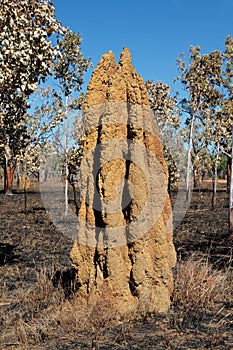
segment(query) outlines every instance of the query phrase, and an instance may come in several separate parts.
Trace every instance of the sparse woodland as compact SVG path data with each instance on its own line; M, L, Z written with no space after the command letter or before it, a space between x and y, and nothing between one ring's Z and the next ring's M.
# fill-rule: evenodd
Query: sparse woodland
M174 226L174 242L177 254L177 264L174 270L174 291L172 297L171 309L165 314L146 313L142 305L123 317L119 318L107 290L92 307L84 308L75 297L75 277L69 266L69 256L73 241L58 231L45 209L40 194L39 181L48 175L41 170L47 159L52 157L54 169L59 162L64 186L64 217L70 205L76 214L79 209L79 168L82 157L82 139L80 135L80 123L85 92L83 88L85 74L92 66L91 59L86 57L81 48L82 37L67 28L56 18L54 5L50 0L24 0L20 1L2 0L0 4L0 232L0 339L1 349L143 349L233 349L233 272L232 268L233 216L233 177L231 172L233 160L233 37L227 36L224 51L217 50L204 54L199 46L191 46L188 56L182 53L177 60L177 74L172 92L177 85L177 93L171 94L171 87L164 82L150 80L146 82L152 112L159 128L169 172L168 190L174 208L181 184L186 200L190 204L181 222Z

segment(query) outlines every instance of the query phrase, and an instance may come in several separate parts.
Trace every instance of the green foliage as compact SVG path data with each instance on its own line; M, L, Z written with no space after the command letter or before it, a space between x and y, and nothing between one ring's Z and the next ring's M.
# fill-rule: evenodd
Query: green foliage
M189 158L192 158L193 168L205 171L210 171L214 169L214 166L218 159L219 152L224 150L229 152L231 145L230 139L231 135L231 126L233 122L232 78L233 44L232 36L228 36L225 43L225 52L214 51L209 54L201 55L201 48L198 46L190 48L190 59L189 64L185 62L183 53L177 61L180 75L177 79L181 81L188 95L187 97L180 100L180 105L183 111L185 125L181 132L186 141L189 143ZM191 171L187 169L187 174ZM190 160L189 166L192 164Z
M81 51L81 43L82 39L79 33L75 33L70 31L65 34L64 38L59 40L59 47L60 55L59 59L55 63L53 68L55 73L54 76L58 80L61 87L65 96L69 96L76 91L80 91L82 87L83 83L83 74L91 67L90 58L86 59Z
M227 170L227 156L223 155L220 155L218 165L218 175L220 179L224 179L226 178Z
M80 115L78 111L82 108L83 96L81 91L82 87L84 74L91 65L90 58L85 58L81 50L81 37L79 33L75 33L71 31L67 31L63 37L59 39L59 56L53 65L53 74L54 82L53 87L50 86L41 88L37 93L35 97L36 102L32 117L35 126L33 132L39 142L49 137L50 141L54 146L58 153L64 155L64 163L70 167L68 168L73 170L77 168L76 163L78 161L80 150L79 142L75 138L74 123L78 124Z
M210 109L215 107L221 97L221 94L219 88L222 82L221 77L222 57L220 51L214 51L209 54L200 55L201 50L200 46L190 47L190 61L189 66L181 57L177 61L178 67L181 75L178 78L185 87L189 95L188 99L181 100L182 105L188 113L200 119L203 119Z
M15 167L18 162L25 162L33 168L38 168L40 164L40 152L38 148L48 144L47 140L50 136L53 129L62 123L65 117L72 111L80 108L83 98L81 92L83 81L83 75L91 64L90 59L86 59L81 51L81 36L63 27L61 23L56 19L54 4L49 0L27 0L17 1L3 0L0 4L0 141L0 157L3 162L6 155L8 164ZM38 90L38 85L50 75L53 81L58 83L57 87L53 83L53 87L44 87ZM33 103L30 111L28 102Z
M2 0L0 4L0 134L2 154L7 156L7 161L8 165L15 166L17 162L17 158L30 142L30 136L27 129L28 115L27 111L28 107L27 101L29 97L37 87L38 83L45 80L45 78L51 71L51 64L58 55L58 47L49 39L53 34L62 35L64 29L61 24L56 18L54 5L48 0L43 1L27 0L18 1Z
M225 65L224 76L224 85L228 90L229 88L229 96L231 96L232 98L233 92L233 86L232 82L233 76L233 40L232 36L229 35L226 40L225 43L225 49L223 57Z
M150 80L146 82L146 86L148 90L150 101L150 105L151 109L154 113L155 118L158 125L161 130L165 125L172 125L177 130L180 125L180 111L178 107L178 102L176 96L170 96L170 86L162 82L154 82Z
M169 190L175 188L179 179L180 174L179 173L181 169L177 169L176 162L180 166L183 161L179 157L183 152L181 145L178 144L177 131L180 125L180 110L178 107L178 103L177 96L170 96L170 87L166 83L160 82L147 81L146 86L148 90L150 101L150 106L153 113L160 132L160 136L162 140L165 160L168 166L169 183L168 184Z

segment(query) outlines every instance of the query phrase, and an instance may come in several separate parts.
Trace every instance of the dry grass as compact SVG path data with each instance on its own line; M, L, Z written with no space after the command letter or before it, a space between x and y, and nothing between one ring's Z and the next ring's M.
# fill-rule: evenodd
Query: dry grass
M126 344L118 348L119 342L125 344L135 337L135 323L142 326L147 322L153 330L158 316L146 313L143 307L137 308L121 319L117 315L117 311L106 289L95 303L83 304L75 295L69 299L64 298L64 291L60 285L55 289L51 280L51 268L42 268L36 272L36 280L27 291L21 284L14 292L7 290L6 286L2 289L0 294L2 306L0 315L2 331L1 340L4 349L36 350L43 349L98 349L103 342L108 342L117 349L127 349ZM232 290L233 275L230 269L224 272L215 270L209 263L207 258L196 259L194 255L186 261L180 261L177 266L175 276L175 287L171 311L164 315L165 319L159 321L163 328L163 332L174 332L174 328L183 331L189 327L207 320L208 327L213 326L218 328L218 343L221 339L220 328L224 329L232 327L232 308L228 310L227 305L233 303ZM171 349L174 342L173 338L161 337L164 346ZM208 340L211 346L217 342L216 336L211 335Z
M173 297L173 306L179 311L176 315L177 323L182 329L188 323L199 322L207 317L205 315L212 315L211 320L218 319L222 317L230 323L233 316L232 311L226 317L225 306L233 303L232 287L233 277L232 270L228 269L224 272L221 270L216 270L209 262L209 258L207 257L197 258L193 255L185 261L180 261L177 265L175 275L175 287Z
M47 341L49 344L49 348L58 349L58 343L64 343L68 346L71 341L77 343L84 342L97 344L99 335L103 331L116 325L117 312L107 290L104 290L102 294L95 303L86 301L86 303L81 302L75 295L71 299L66 299L64 291L60 284L55 289L51 279L51 271L55 268L44 268L36 272L37 281L27 290L19 286L13 293L6 288L2 290L1 297L2 305L9 306L13 310L5 314L1 307L2 313L0 313L2 328L1 343L7 345L7 349L12 343L14 348L21 349L44 349Z
M212 266L208 263L208 259L200 258L202 259L195 260L195 257L190 257L187 261L183 261L178 264L177 269L176 282L174 296L174 302L181 307L185 308L189 310L194 310L201 311L213 307L214 303L221 298L226 281L226 275L221 272L222 271L213 270Z
M44 268L36 272L37 280L27 291L22 287L16 289L14 293L10 293L6 288L1 291L1 300L7 306L11 305L12 311L5 317L1 313L2 325L4 329L2 336L2 344L13 344L12 349L59 349L59 344L66 344L68 349L72 349L72 344L86 344L86 349L99 349L99 340L107 330L116 329L118 335L113 337L112 344L119 338L123 339L132 337L132 321L143 324L148 316L148 320L157 316L146 313L144 309L139 307L121 319L117 316L117 311L106 289L95 303L87 304L81 303L75 295L69 300L64 298L64 292L61 287L54 288L50 277L52 269ZM192 323L199 322L208 316L209 325L216 324L220 327L232 326L232 312L225 310L225 305L232 302L232 286L233 276L229 269L225 273L213 269L206 258L196 259L192 256L186 261L181 261L177 264L172 310L166 317L170 318L173 311L173 324L176 328L183 329Z

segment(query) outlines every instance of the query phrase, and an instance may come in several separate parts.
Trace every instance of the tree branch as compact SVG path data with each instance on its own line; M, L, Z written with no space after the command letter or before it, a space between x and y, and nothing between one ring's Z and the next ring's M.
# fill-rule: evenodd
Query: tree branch
M227 157L231 159L232 158L231 154L228 153L224 151L221 151L221 153L226 155Z

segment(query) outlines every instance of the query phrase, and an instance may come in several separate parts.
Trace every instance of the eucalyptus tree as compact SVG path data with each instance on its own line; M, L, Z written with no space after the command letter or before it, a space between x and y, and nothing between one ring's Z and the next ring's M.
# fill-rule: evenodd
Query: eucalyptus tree
M150 106L153 113L160 132L160 136L163 144L164 154L168 167L169 178L168 185L168 190L170 190L177 185L177 182L180 174L176 166L177 158L183 153L181 149L182 147L178 141L177 135L177 131L180 126L180 119L181 115L178 107L178 103L177 96L172 96L170 93L170 86L160 81L156 82L150 80L146 82L146 86L148 90L150 101ZM179 159L179 166L184 160Z
M218 164L221 158L221 154L227 155L228 159L228 165L233 169L233 96L233 86L232 82L233 72L233 38L229 35L226 39L224 52L215 51L207 55L200 55L200 47L191 48L191 62L188 69L186 63L179 59L178 64L181 74L180 79L188 92L189 98L181 101L185 111L189 114L186 121L189 126L188 134L190 147L189 148L191 154L193 146L193 129L196 122L202 130L202 136L205 141L205 147L209 148L209 152L212 152L213 176L213 205L214 207L216 196L216 188ZM229 217L229 234L233 238L233 171L228 177L230 190Z
M181 107L185 116L185 122L187 126L188 150L187 171L186 188L188 198L190 194L190 179L192 171L191 160L193 149L194 128L203 130L202 129L207 127L209 117L218 106L222 98L220 88L222 81L221 73L222 63L222 56L220 51L214 51L208 54L202 55L200 46L191 47L190 48L190 60L189 64L184 61L184 53L177 61L178 67L180 74L176 79L181 81L187 93L187 97L183 98L180 102Z
M210 115L208 117L208 122L206 126L207 134L206 138L212 148L216 150L216 156L213 160L214 164L214 191L216 194L217 170L218 164L220 160L221 153L227 155L228 161L227 188L230 189L233 185L230 180L230 171L232 160L232 140L233 110L233 86L232 82L233 72L233 39L231 36L227 36L225 43L225 49L222 55L221 82L221 94L222 96L217 109L211 111ZM233 187L231 192L233 193Z
M28 143L30 139L27 129L28 112L27 114L29 96L34 92L40 82L45 80L45 78L51 71L51 62L54 62L58 54L58 37L63 34L65 30L55 16L55 8L50 0L23 0L19 1L5 0L1 0L0 5L0 145L4 163L5 175L5 184L4 189L6 194L11 194L13 177L17 162L17 158Z
M84 79L84 74L91 65L90 59L85 57L81 50L81 45L82 39L79 33L75 33L69 30L64 35L58 42L59 48L59 56L54 62L52 68L52 76L49 81L50 85L40 87L33 95L33 105L31 110L30 127L31 133L34 138L34 144L38 144L42 146L53 145L51 150L56 153L61 162L63 162L65 173L65 216L67 216L68 210L68 183L71 177L71 168L73 172L78 162L79 154L79 142L75 134L75 125L81 116L81 108L84 97L82 90Z
M65 176L65 217L68 213L68 187L70 175L70 170L72 167L72 160L74 160L75 146L72 148L70 144L70 139L74 133L73 129L74 127L75 117L72 121L72 115L81 108L84 96L82 92L81 92L84 81L84 75L88 68L92 66L90 58L85 58L81 50L81 43L82 39L80 34L70 31L65 34L62 40L59 41L60 56L53 66L54 73L54 77L58 82L58 89L56 89L57 98L62 102L57 110L58 114L62 115L63 129L64 140L59 140L61 146L62 146L64 154ZM76 139L77 155L79 151L78 141ZM68 151L71 147L71 152Z
M46 156L52 152L54 152L54 148L50 140L53 133L53 129L57 127L62 123L63 117L61 110L63 106L63 103L54 92L51 86L39 86L35 91L30 98L30 109L28 110L29 116L27 123L27 130L30 137L30 141L27 145L21 152L19 159L19 165L20 173L25 171L22 169L27 169L27 172L35 175L39 181L40 168L46 161Z
M228 163L231 169L230 186L230 192L229 215L229 233L231 238L233 238L233 39L230 35L226 38L225 45L225 50L223 56L224 63L223 78L223 83L225 92L224 97L222 110L223 120L224 118L223 125L226 137L229 141L224 143L228 145L227 150L231 152L228 153Z
M233 76L233 39L230 35L226 38L225 45L225 50L223 56L224 66L223 73L223 77L224 93L225 91L224 98L222 108L221 122L223 137L222 136L224 150L228 156L228 174L227 179L228 179L227 183L228 191L230 188L230 180L231 164L232 162L230 154L231 153L230 146L232 142L228 142L231 138L232 131L233 117L233 82L232 84Z

